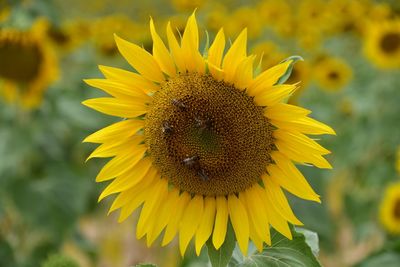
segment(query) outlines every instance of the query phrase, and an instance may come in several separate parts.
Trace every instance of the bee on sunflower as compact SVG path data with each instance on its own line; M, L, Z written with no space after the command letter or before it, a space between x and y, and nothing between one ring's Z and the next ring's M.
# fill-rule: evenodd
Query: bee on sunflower
M42 23L39 19L30 30L25 31L9 28L0 29L0 56L1 60L0 69L0 92L7 102L14 102L26 108L35 108L40 104L44 90L58 77L58 66L55 54L51 47L47 42L45 30Z
M378 23L370 23L365 36L364 45L364 51L366 56L377 66L384 69L395 68L400 68L400 22L399 18L394 20L388 20Z
M112 96L86 100L83 104L97 111L124 119L88 136L84 141L101 144L89 157L113 157L98 174L96 182L112 181L100 195L99 201L113 194L117 194L109 212L120 209L119 221L124 221L133 211L142 206L136 229L137 238L147 237L149 247L163 231L162 246L170 243L179 232L179 248L183 256L191 240L195 238L195 248L198 255L207 240L211 239L215 248L219 249L225 240L228 224L232 225L237 241L242 252L247 253L249 238L260 251L264 243L271 244L270 225L291 240L292 235L288 224L303 225L291 209L284 192L286 190L303 199L320 202L319 196L295 166L294 162L328 169L332 167L323 156L331 152L306 135L335 134L330 127L309 117L310 110L283 103L296 89L296 84L281 84L280 80L286 75L293 64L293 60L286 60L254 77L253 70L254 55L247 55L247 29L243 30L225 53L225 37L223 28L219 30L205 56L199 53L199 36L197 23L194 12L189 18L180 43L176 40L171 24L167 25L168 50L150 19L150 30L153 41L152 53L115 35L115 41L120 52L137 73L111 67L99 66L106 79L88 79L86 83L104 91Z
M380 210L380 220L382 224L387 231L392 234L400 235L400 182L398 182L388 186L384 193L383 199L381 203Z

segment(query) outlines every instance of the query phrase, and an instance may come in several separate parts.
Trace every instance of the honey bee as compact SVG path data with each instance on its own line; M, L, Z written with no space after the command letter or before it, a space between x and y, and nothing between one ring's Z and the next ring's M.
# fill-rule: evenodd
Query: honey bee
M197 168L195 167L199 166L199 156L196 155L191 157L186 158L182 161L187 167L192 168Z
M205 169L200 168L197 172L197 175L201 177L203 181L208 181L209 179L209 178L206 174L204 170Z
M168 122L169 121L163 121L161 129L164 134L169 134L173 132L173 128L172 127Z
M195 156L190 157L186 158L182 161L184 164L185 165L191 169L193 169L200 178L204 181L208 181L209 179L209 178L205 172L205 170L200 166L199 157L195 155Z
M211 127L211 120L208 118L204 119L198 116L196 116L195 119L196 127L200 129L202 131L204 131L206 129L210 129Z
M171 103L175 106L182 110L185 110L186 109L186 105L181 101L174 98L174 99L171 100Z

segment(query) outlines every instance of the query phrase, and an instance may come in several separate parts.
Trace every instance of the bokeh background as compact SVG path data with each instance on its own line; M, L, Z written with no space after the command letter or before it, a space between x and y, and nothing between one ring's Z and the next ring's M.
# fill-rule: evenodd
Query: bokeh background
M113 40L113 32L151 51L152 43L149 31L149 16L153 17L159 32L164 37L166 23L169 19L178 30L183 31L188 16L196 8L204 47L207 29L211 39L222 25L228 37L235 38L242 28L247 27L249 35L249 52L263 55L262 67L267 68L292 55L301 55L305 61L296 63L289 82L300 82L300 88L288 101L313 110L313 116L333 127L338 135L321 138L322 144L333 152L329 157L334 170L321 170L306 166L300 167L322 199L322 204L314 204L289 197L296 212L307 228L319 234L319 259L324 266L400 266L400 210L400 188L395 198L395 187L400 181L400 1L346 0L251 0L159 0L151 1L109 0L0 0L0 266L56 266L48 263L64 257L73 266L90 267L131 266L139 262L152 262L164 266L206 266L207 254L197 259L191 251L183 261L175 244L162 248L159 244L149 249L143 242L135 240L134 217L118 225L115 214L107 215L110 200L97 204L97 197L106 184L96 184L94 180L104 161L100 160L84 161L94 146L81 143L85 136L115 121L80 105L83 100L99 95L97 91L83 83L82 79L101 77L97 65L106 65L131 69L118 53Z

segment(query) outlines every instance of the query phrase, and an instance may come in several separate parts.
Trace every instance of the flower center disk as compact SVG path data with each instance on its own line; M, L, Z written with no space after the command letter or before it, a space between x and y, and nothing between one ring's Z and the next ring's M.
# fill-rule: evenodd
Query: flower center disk
M167 178L173 185L182 190L190 193L210 196L223 195L240 192L258 182L265 171L266 166L272 162L270 154L274 147L274 141L272 135L273 128L263 113L265 108L255 105L251 96L224 82L215 80L212 76L195 73L185 73L173 78L161 85L161 89L153 95L153 102L146 116L144 131L150 155L163 176Z
M27 39L24 39L23 32L11 38L4 38L0 39L0 56L1 60L0 69L0 76L15 82L26 83L32 82L37 78L40 71L40 67L43 61L43 55L37 44Z

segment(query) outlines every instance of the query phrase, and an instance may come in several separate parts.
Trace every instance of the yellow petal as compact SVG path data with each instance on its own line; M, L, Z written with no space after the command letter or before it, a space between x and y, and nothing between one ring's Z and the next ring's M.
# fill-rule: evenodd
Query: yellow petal
M125 173L131 170L143 157L147 149L145 146L141 145L133 149L131 153L120 154L115 157L106 164L99 173L96 178L96 182L100 182L108 180Z
M224 80L228 82L232 82L235 76L236 70L241 61L246 57L247 43L247 29L245 28L239 35L233 43L231 47L229 49L224 58L222 67L225 73L225 75Z
M244 255L247 255L249 236L249 225L247 213L245 208L240 200L233 194L228 196L228 206L229 214L232 225L235 232L236 238L240 248Z
M108 213L109 214L117 209L129 204L129 203L138 193L143 191L147 192L148 187L153 187L153 186L160 178L159 174L155 168L150 168L150 169L146 175L146 178L141 180L139 183L127 190L122 192L116 197L111 206Z
M289 145L281 140L277 140L276 139L275 144L279 151L287 157L297 162L302 164L306 163L311 164L319 168L331 169L332 167L327 160L320 155L320 153L314 153L310 150L305 153L304 151L300 152L294 147Z
M255 57L256 56L250 56L246 58L242 60L242 61L238 66L236 70L236 74L233 80L233 82L236 88L240 89L244 89L248 87L248 86L251 82L253 77L253 65Z
M286 72L292 61L290 60L287 61L279 64L271 68L266 70L256 77L253 82L249 85L248 90L249 95L255 96L261 92L259 91L265 90L263 89L268 88L276 84L280 77L282 77Z
M125 118L132 118L137 117L146 113L148 108L142 101L138 100L134 100L111 98L97 98L93 99L89 99L84 101L81 103L93 109L105 114Z
M145 176L151 167L152 163L148 158L145 158L140 161L127 173L123 175L119 176L105 188L99 197L98 201L100 201L104 198L110 195L115 193L124 191L130 188L140 182Z
M284 130L278 129L274 131L273 136L278 140L280 140L295 149L300 152L316 154L325 155L330 153L330 151L326 149L313 140L306 136L298 132L291 130Z
M263 207L262 200L255 187L259 185L256 185L239 194L243 194L243 200L245 201L249 218L249 220L252 220L256 232L258 236L262 237L266 237L268 235L269 219L265 210Z
M129 120L125 120L115 123L100 130L90 135L83 140L83 142L100 143L104 143L111 140L122 140L134 135L137 132L144 127L144 120L130 119Z
M156 84L140 75L136 73L117 68L99 65L100 70L107 79L115 81L126 84L126 86L130 87L134 90L142 90L147 93L152 92L158 91L160 87Z
M212 239L215 248L218 250L221 246L224 243L227 230L228 214L227 199L223 196L217 196L216 199L216 213L214 229Z
M152 189L149 193L141 211L141 213L137 224L136 231L136 237L139 239L145 235L146 231L146 225L150 218L152 213L162 204L161 201L165 197L168 192L168 183L166 179L160 179Z
M335 131L330 127L316 120L309 117L301 117L303 118L298 118L290 121L278 120L280 119L271 118L271 123L277 127L281 129L290 130L294 130L307 134L316 135L323 134L327 134L336 135Z
M131 98L139 100L145 103L151 102L151 97L149 96L141 89L129 86L124 83L106 79L85 79L84 82L93 87L98 88L111 95L117 98L126 98L131 99Z
M224 71L221 69L217 67L210 62L208 62L208 67L210 72L214 78L218 81L222 81L224 77Z
M190 196L188 193L184 192L180 195L177 206L171 212L171 218L166 228L162 243L162 246L164 246L171 242L173 239L178 230L179 224L182 217L184 211L190 200Z
M293 224L298 225L303 225L301 221L295 216L280 186L274 182L273 183L272 179L266 178L264 182L266 193L271 199L271 201L277 207L277 211L281 214L281 216Z
M150 190L148 190L152 188L148 188L137 192L136 194L127 196L128 200L128 201L125 205L121 207L120 215L118 219L119 224L120 223L127 219L146 199L149 195Z
M281 216L279 212L277 212L275 204L272 200L270 196L266 194L266 191L262 189L258 184L256 187L255 185L255 190L258 194L260 198L261 202L260 202L267 214L269 221L269 222L275 229L286 237L291 240L292 239L292 235L289 227L287 221Z
M149 232L147 236L147 246L150 246L159 235L169 222L172 215L171 211L175 209L177 205L179 198L179 192L176 188L172 188L172 189L168 194L167 198L164 205L159 206L157 214L158 214L158 218L155 221L152 231Z
M189 202L185 210L180 224L179 239L179 244L181 255L184 256L187 246L194 235L198 227L203 215L204 200L202 195L195 195L193 199Z
M203 59L201 55L198 50L199 43L198 30L197 24L195 16L195 12L189 17L182 39L181 48L182 53L185 63L186 69L191 72L195 72L204 73L205 71L205 64Z
M262 176L263 180L270 179L284 188L293 194L301 198L318 202L320 202L319 197L312 189L310 185L300 182L297 176L287 176L285 172L284 172L274 164L270 164L267 168L269 176L266 175Z
M185 62L184 60L184 56L182 52L182 50L177 41L171 28L171 26L170 22L168 22L167 27L167 37L170 51L174 59L174 61L179 71L182 72L186 70Z
M225 47L225 38L223 29L221 28L218 32L215 38L213 43L210 47L208 51L208 62L219 68L221 67L221 63ZM209 71L213 74L211 70Z
M264 232L265 230L264 236L259 235L258 232L261 232L256 230L256 228L260 229L262 229L258 226L256 227L256 222L253 220L257 217L253 216L249 216L249 236L258 250L261 252L263 249L263 244L264 242L270 245L271 244L271 240L268 221L269 220L265 221L265 227ZM246 200L244 194L239 194L239 198L245 207L248 213L249 215L250 213L250 208L249 204Z
M201 249L205 243L211 235L213 228L215 219L216 207L216 202L214 197L206 197L204 201L204 212L197 231L196 232L195 246L196 250L196 253L199 257L201 250Z
M267 88L259 92L254 98L255 103L260 106L266 106L266 107L275 105L280 102L287 98L296 90L296 86L294 85L288 85L284 84L286 85L278 85Z
M169 76L172 77L176 76L176 72L175 65L171 56L169 52L165 46L163 42L157 33L152 19L150 19L150 30L153 41L153 56L154 58L158 63L161 68L161 70Z
M308 110L300 107L288 104L283 103L279 103L277 104L266 108L264 115L270 119L275 120L285 121L289 121L304 117L311 113L312 112Z
M144 77L149 80L160 83L165 80L164 76L158 64L151 54L144 49L139 46L124 40L115 34L114 33L114 38L116 42L118 48L120 52L130 65L134 68Z
M128 146L135 146L144 141L144 137L141 135L135 135L137 136L133 136L128 139L122 139L114 142L110 142L102 144L95 149L89 156L86 160L87 161L92 158L96 157L97 158L102 158L113 157L117 155Z

